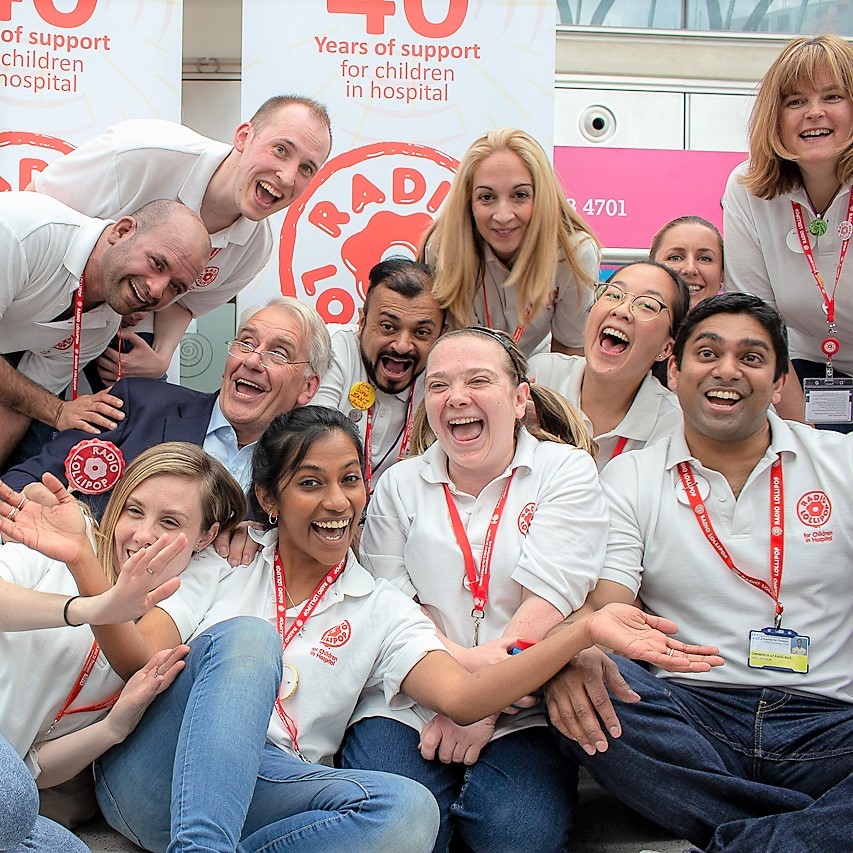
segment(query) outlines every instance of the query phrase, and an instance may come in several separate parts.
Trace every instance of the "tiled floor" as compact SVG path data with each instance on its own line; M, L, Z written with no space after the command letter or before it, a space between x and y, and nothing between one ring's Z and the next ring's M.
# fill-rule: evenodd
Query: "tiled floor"
M690 846L686 841L675 839L665 831L631 811L601 790L588 776L582 775L580 789L581 806L576 821L575 835L570 853L637 853L641 850L650 849L664 853L680 853ZM86 825L79 834L95 853L138 853L139 848L114 832L100 818Z

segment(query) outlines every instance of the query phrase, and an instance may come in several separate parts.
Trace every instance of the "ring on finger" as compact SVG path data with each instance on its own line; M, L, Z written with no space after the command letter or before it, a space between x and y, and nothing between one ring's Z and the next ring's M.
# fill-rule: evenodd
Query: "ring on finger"
M16 508L16 512L21 510L28 499L25 495L23 495L20 502Z
M159 671L159 667L155 667L153 671L153 674L155 678L159 678L161 677L161 673Z
M668 652L668 656L671 658L675 650L673 649L675 648L670 648Z
M19 511L19 509L15 507L13 507L10 511L6 517L10 522Z
M148 567L146 567L146 572L152 575L156 575L155 571Z

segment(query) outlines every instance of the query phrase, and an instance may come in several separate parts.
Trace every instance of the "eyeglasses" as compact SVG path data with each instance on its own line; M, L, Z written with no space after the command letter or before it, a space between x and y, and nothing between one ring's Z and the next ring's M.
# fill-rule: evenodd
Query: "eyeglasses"
M261 351L257 349L251 344L247 342L236 340L232 340L227 343L228 353L233 357L243 360L252 354L258 355L261 365L267 369L280 366L309 364L309 361L294 361L288 358L284 353L272 351Z
M636 319L640 321L648 321L653 319L665 310L669 310L668 306L655 297L644 295L638 295L625 291L617 285L612 283L604 283L597 286L595 290L595 300L603 302L606 307L614 308L624 301L627 297L631 297L628 307Z

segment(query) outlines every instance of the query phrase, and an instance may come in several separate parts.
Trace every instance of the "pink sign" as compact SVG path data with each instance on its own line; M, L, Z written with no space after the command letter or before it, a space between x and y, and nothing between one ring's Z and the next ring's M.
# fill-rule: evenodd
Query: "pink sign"
M746 153L684 150L624 149L556 146L554 150L554 165L566 193L605 247L616 248L647 249L656 231L669 220L684 215L699 215L722 227L722 213L720 202L728 175L735 166L746 159Z

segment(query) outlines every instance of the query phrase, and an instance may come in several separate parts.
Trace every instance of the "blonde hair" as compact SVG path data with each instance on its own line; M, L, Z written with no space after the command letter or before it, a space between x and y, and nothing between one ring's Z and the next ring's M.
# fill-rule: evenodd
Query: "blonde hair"
M816 90L821 78L827 76L849 99L853 93L853 45L842 38L831 34L811 37L800 37L789 42L762 78L749 121L749 164L740 182L754 195L768 200L802 186L802 175L796 163L797 157L783 146L780 133L780 117L784 99L804 85ZM843 184L849 182L853 175L853 137L841 142L836 172L838 181Z
M167 474L188 480L188 491L197 495L202 509L202 530L207 531L215 524L220 524L219 532L228 532L245 518L247 505L242 489L222 464L202 450L199 446L184 442L167 442L147 449L129 465L111 494L96 536L96 555L110 583L115 583L119 570L114 545L115 528L128 499L136 488L152 477Z
M482 327L471 327L450 332L441 337L435 346L453 337L472 336L491 338L504 349L505 356L501 360L501 366L514 385L529 384L535 416L527 413L523 419L517 422L517 428L523 425L538 441L550 441L574 446L589 453L595 459L599 448L590 435L580 414L563 396L548 388L529 383L527 362L522 352L507 333ZM428 420L423 400L415 410L409 456L420 455L437 440Z
M490 155L503 151L513 152L521 159L531 174L533 183L533 208L530 220L506 285L517 287L519 305L530 306L534 316L544 307L553 288L560 251L579 287L594 287L594 282L578 264L574 236L580 234L600 245L580 215L570 206L544 151L537 141L521 130L507 128L492 131L475 141L464 155L441 213L422 239L418 260L429 264L434 274L433 292L442 308L447 309L452 326L459 328L472 325L474 321L473 306L475 293L485 274L484 240L477 231L471 210L475 169Z

